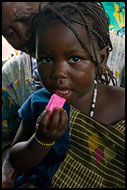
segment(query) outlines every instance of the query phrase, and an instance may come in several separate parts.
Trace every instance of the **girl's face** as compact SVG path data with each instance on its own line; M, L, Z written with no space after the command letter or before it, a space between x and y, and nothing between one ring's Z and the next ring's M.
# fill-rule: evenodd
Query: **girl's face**
M36 37L36 56L38 64L38 69L40 77L44 85L50 93L55 93L63 97L67 100L67 103L74 105L77 100L85 100L93 90L93 82L95 78L95 67L94 63L90 60L88 56L71 30L61 23L51 23L53 24L46 23L42 28L37 30ZM88 37L85 37L85 33L81 26L75 25L77 31L82 39L84 39L84 43L88 41Z

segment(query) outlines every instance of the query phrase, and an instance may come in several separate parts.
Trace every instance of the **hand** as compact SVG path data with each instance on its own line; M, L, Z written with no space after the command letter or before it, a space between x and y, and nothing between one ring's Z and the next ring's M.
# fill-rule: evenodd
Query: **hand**
M55 108L51 117L50 116L50 110L44 110L41 114L37 120L36 125L36 135L38 139L44 143L49 143L49 144L58 139L62 136L63 136L68 125L68 117L67 112L63 109Z
M19 172L14 169L11 165L9 159L8 159L4 161L2 168L2 188L14 188L15 183L17 178L18 178L19 174Z

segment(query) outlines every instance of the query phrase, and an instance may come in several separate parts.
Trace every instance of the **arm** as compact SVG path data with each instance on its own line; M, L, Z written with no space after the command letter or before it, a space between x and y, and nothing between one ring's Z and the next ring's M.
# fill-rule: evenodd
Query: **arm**
M13 167L20 170L21 169L25 170L33 167L41 162L50 150L52 146L44 146L38 143L34 137L33 133L35 132L30 130L29 128L24 126L23 121L20 126L16 136L13 143L12 142L12 147L10 151L10 160ZM50 111L48 110L43 112L38 119L36 125L36 135L38 140L44 143L50 144L58 139L62 136L63 136L67 127L68 121L68 117L66 111L62 109L56 109L55 108L51 118L50 117Z
M7 91L6 92L4 88L2 88L2 188L14 188L14 184L18 176L18 172L12 167L10 163L9 156L10 147L17 129L18 129L19 125L19 118L17 113L18 111L18 105L16 105L12 98L9 95ZM11 120L10 118L11 116Z
M20 174L20 172L16 170L12 167L10 163L9 156L10 147L7 147L3 153L2 156L3 161L2 166L2 188L14 188L14 185L16 180Z

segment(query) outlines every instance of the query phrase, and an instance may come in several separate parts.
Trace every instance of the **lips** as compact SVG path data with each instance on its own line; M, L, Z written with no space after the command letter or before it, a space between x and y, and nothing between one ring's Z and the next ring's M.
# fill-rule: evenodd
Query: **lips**
M72 92L72 90L70 89L56 89L55 92L56 94L66 99L67 99L71 96Z
M71 91L69 90L65 90L61 89L63 90L57 90L58 93L63 94L67 94Z

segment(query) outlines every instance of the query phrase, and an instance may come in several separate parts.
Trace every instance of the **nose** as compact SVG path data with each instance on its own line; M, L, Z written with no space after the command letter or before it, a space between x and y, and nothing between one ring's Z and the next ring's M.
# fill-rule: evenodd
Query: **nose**
M68 74L68 66L66 62L55 62L57 63L53 64L52 77L54 79L66 79Z

